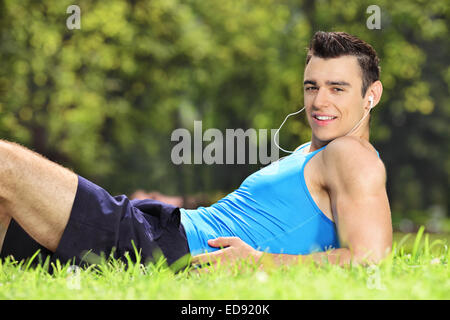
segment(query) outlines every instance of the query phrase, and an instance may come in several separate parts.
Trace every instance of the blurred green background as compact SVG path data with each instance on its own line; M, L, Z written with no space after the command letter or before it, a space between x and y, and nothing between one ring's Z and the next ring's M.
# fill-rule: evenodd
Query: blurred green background
M203 130L215 127L225 133L225 128L262 129L278 128L286 115L299 109L303 101L302 82L306 47L315 31L345 31L361 38L373 45L380 57L384 90L382 100L372 114L371 140L386 165L388 176L387 185L395 227L407 232L422 224L431 232L449 231L449 177L450 173L449 140L450 97L449 34L450 2L417 0L369 1L185 0L32 1L0 0L0 138L21 143L100 185L113 194L130 194L137 189L156 190L171 195L205 194L211 203L237 188L244 179L262 165L174 165L171 161L171 150L176 143L170 139L173 130L179 128L193 129L194 119L203 121ZM290 117L280 135L281 146L291 150L310 139L310 131L304 116ZM69 30L66 25L68 6L73 4L81 7L81 30ZM368 5L377 4L381 10L381 29L369 30L366 25Z

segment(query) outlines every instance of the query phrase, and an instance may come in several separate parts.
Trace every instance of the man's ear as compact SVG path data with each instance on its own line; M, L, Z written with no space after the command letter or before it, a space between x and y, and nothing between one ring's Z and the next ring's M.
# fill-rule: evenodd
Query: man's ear
M377 105L381 98L383 90L383 87L381 81L377 80L378 81L373 82L366 92L365 99L364 97L365 102L365 106L367 110L370 110L371 103L370 100L373 100L372 107L373 108Z

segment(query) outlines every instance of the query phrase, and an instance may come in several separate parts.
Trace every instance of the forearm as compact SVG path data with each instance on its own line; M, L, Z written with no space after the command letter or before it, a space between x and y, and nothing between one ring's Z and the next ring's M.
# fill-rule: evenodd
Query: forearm
M341 266L348 265L352 260L352 256L350 250L347 248L340 248L324 252L319 252L306 255L277 254L266 253L262 253L259 261L261 266L263 269L273 267L315 263L315 264L320 265L324 263L337 264Z

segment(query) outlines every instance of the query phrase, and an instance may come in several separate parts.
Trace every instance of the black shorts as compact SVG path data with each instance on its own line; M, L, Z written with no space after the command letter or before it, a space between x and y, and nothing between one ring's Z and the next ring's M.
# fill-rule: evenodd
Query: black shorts
M180 212L178 207L159 201L150 199L140 200L130 200L124 195L112 196L102 188L78 175L78 186L70 217L59 244L55 252L51 252L32 239L13 219L8 228L0 255L0 259L12 254L17 261L28 258L41 248L41 256L51 256L52 261L58 259L63 263L70 261L75 264L98 262L101 257L113 257L127 262L125 253L129 252L129 257L135 262L137 258L134 254L137 250L142 263L154 262L161 256L157 253L162 253L170 266L182 257L185 264L189 258L189 249L185 231L180 220Z

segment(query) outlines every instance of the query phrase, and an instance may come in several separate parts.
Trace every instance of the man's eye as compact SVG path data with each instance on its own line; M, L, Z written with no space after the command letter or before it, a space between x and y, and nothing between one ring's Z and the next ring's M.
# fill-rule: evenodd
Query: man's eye
M340 92L341 91L345 91L341 88L333 88L333 90Z
M308 87L304 89L306 90L304 91L309 91L317 89L317 87Z

